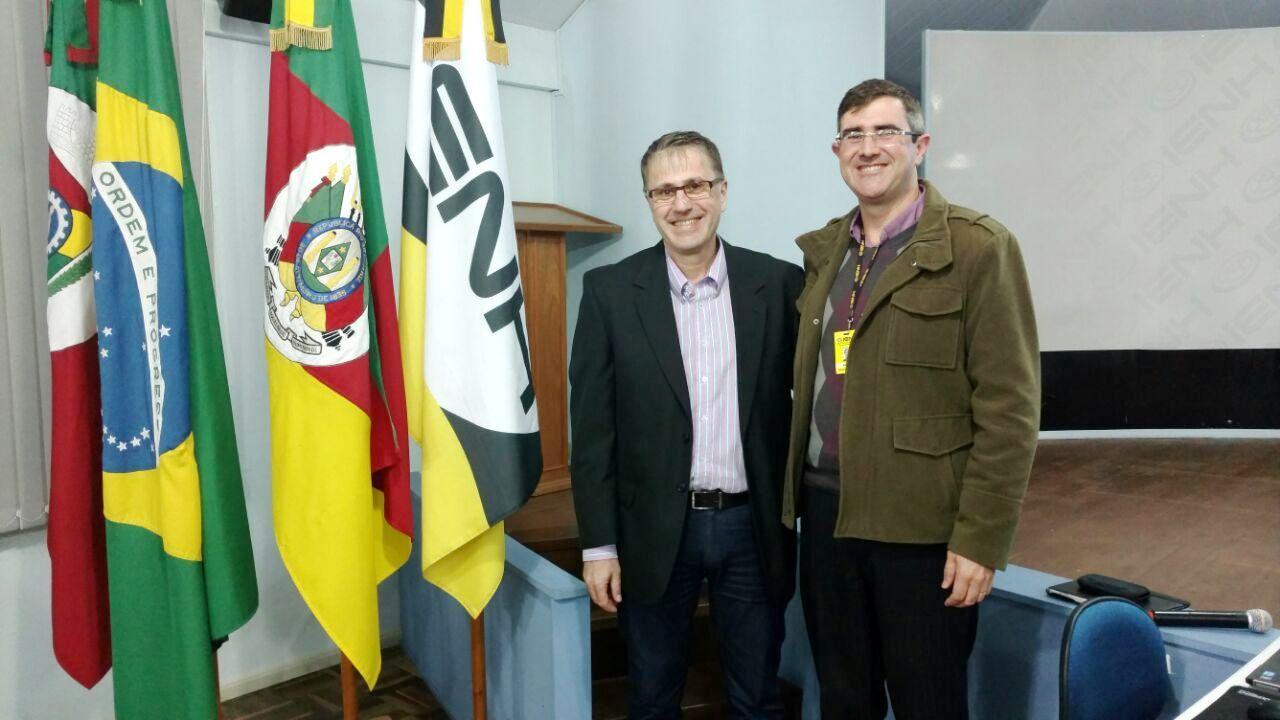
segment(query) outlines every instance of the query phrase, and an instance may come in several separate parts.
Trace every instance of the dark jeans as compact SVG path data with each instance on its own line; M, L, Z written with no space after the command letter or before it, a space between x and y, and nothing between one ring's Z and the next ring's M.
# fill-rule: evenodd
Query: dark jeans
M968 718L966 665L976 637L978 608L945 608L944 601L951 592L941 589L947 546L887 543L833 536L839 496L823 490L805 487L805 507L800 536L800 589L805 618L820 685L823 720L886 717L886 684L896 720L963 720Z
M781 718L783 709L777 673L784 630L783 607L769 603L752 529L750 505L722 510L688 510L680 548L665 595L655 604L639 604L626 600L626 570L623 566L623 601L619 608L619 625L626 643L631 689L628 705L630 720L678 718L687 675L692 621L704 577L708 582L712 621L717 639L732 718Z

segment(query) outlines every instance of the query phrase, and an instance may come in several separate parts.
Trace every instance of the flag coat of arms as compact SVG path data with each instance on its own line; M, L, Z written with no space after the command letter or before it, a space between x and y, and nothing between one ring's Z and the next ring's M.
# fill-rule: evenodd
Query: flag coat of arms
M408 483L408 445L399 341L389 253L360 57L349 0L275 0L272 16L268 145L265 191L264 261L265 326L272 437L273 514L278 548L298 590L327 634L373 688L382 662L376 587L408 559L414 529Z
M248 620L257 607L257 590L217 315L199 206L190 172L166 4L133 0L101 0L95 153L92 168L93 266L102 395L101 438L116 713L119 718L213 718L217 714L213 647Z
M423 445L421 548L424 577L452 595L474 618L482 611L501 581L505 558L502 520L524 504L539 479L542 462L499 105L496 71L490 60L505 61L506 51L497 0L420 0L415 5L415 38L410 61L409 108L401 246L401 314L410 432Z
M48 545L51 560L53 645L55 657L70 676L87 688L96 684L110 667L110 632L101 466L101 413L91 251L90 174L94 151L97 20L97 0L56 0L50 3L45 53L50 70L47 122L49 176L47 258L47 320L51 353L52 411Z

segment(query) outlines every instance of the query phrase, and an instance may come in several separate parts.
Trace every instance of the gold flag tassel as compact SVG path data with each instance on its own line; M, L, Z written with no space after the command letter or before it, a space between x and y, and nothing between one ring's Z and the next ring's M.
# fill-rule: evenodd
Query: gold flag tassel
M486 38L486 49L487 59L493 63L505 66L509 64L509 53L507 44L496 41L492 39Z
M283 26L270 30L270 49L274 52L284 51L293 46L314 50L331 50L333 46L332 29L329 25L320 26L316 23L315 0L286 0Z
M502 24L499 0L481 0L484 18L486 45L486 57L490 62L501 65L508 65L509 61L508 49Z
M461 58L461 32L463 0L427 0L423 42L423 58L425 62L446 61L455 61Z
M459 38L423 38L423 56L425 62L444 61L454 61L460 59L461 44Z
M289 23L285 27L275 28L270 31L270 47L272 51L283 51L292 46L296 46L314 50L332 50L332 32L330 27L320 28Z

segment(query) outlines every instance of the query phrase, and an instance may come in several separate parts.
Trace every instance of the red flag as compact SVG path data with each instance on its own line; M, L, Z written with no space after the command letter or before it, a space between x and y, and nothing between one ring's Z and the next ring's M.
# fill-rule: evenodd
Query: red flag
M93 289L89 187L95 128L95 108L97 0L50 0L46 55L50 68L47 129L49 148L49 226L47 244L47 316L51 352L52 402L51 486L47 543L51 559L53 644L55 657L71 677L88 688L96 684L111 666L111 651L102 494L101 453L103 435Z

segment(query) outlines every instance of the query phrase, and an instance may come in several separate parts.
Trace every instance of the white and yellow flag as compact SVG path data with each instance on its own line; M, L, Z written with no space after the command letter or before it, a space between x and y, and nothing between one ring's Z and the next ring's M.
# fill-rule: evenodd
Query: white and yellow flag
M474 618L483 610L501 580L505 558L502 520L523 505L540 477L542 462L499 103L496 70L488 58L503 59L506 50L496 3L485 0L419 0L415 7L415 37L410 64L409 110L402 225L400 317L410 433L423 447L421 548L424 577L456 598Z

